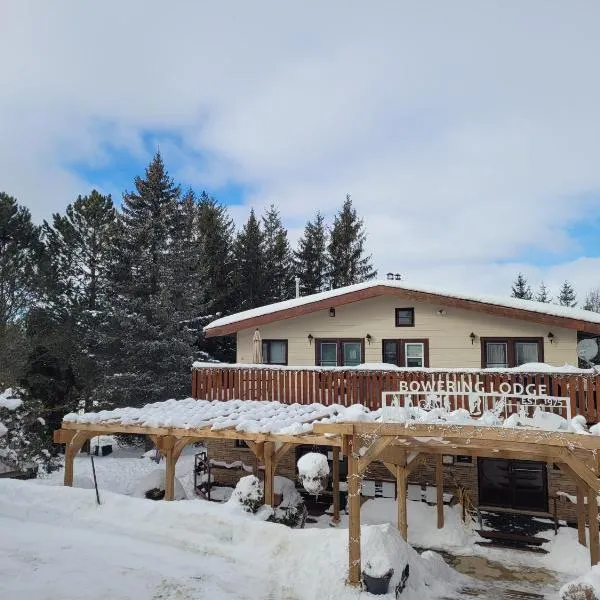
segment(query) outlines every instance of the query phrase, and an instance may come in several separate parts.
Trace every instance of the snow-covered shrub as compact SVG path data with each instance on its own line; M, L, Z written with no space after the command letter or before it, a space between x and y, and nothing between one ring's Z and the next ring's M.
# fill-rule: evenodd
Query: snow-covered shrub
M164 498L165 494L165 486L166 470L157 468L140 479L135 486L132 496L139 498L146 498L154 500L159 500ZM174 481L174 500L183 500L187 499L186 493L180 481L175 476Z
M275 496L281 496L281 501L274 510L274 513L270 520L293 528L299 527L303 527L306 516L306 510L303 499L299 492L297 491L293 481L287 478L280 476L274 476L274 490Z
M595 565L587 573L562 587L559 593L560 600L600 600L600 565Z
M240 507L245 511L251 513L256 513L263 503L263 486L259 479L253 475L249 475L244 477L240 478L227 504L232 505L236 505Z
M0 462L10 470L26 472L31 471L35 474L42 472L48 472L58 469L60 462L53 453L54 449L45 421L42 417L43 409L41 402L26 395L23 391L15 389L6 389L0 393Z
M297 465L300 480L306 491L313 494L317 494L326 489L330 470L326 454L311 452L304 455L298 460Z

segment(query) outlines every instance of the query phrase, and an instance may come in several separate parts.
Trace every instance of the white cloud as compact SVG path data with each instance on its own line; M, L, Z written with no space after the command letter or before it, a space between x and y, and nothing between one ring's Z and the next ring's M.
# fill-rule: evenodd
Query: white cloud
M331 216L349 192L368 226L370 248L381 271L400 271L422 283L456 281L473 290L502 292L520 269L553 285L568 277L584 290L593 285L595 258L560 263L581 249L567 228L600 212L600 119L600 81L595 75L600 46L597 30L600 8L593 0L569 4L543 1L514 4L469 2L367 3L334 1L326 3L210 2L107 1L94 4L68 0L54 2L5 0L0 17L0 187L17 197L41 219L96 183L83 181L65 166L74 161L98 166L110 160L112 147L142 156L141 134L158 130L177 135L183 146L160 142L170 170L176 176L207 188L235 182L254 190L247 204L260 208L275 202L291 227L297 229L319 209ZM527 263L530 252L545 253L557 264L541 270ZM234 209L236 217L247 214L248 206Z

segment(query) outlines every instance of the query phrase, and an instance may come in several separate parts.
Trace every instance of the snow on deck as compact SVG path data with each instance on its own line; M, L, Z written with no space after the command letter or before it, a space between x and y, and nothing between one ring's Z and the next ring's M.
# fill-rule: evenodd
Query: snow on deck
M141 408L126 407L92 413L70 413L63 418L63 422L70 423L128 426L139 426L151 428L208 429L213 431L232 429L241 433L258 434L300 435L313 432L313 423L393 422L400 423L446 424L489 427L524 428L600 435L600 427L594 425L588 433L584 420L579 415L569 420L548 411L536 411L531 419L514 414L504 419L493 411L485 411L481 417L473 418L465 408L449 411L439 409L427 410L417 407L398 408L390 419L390 413L379 409L372 411L359 403L351 406L312 404L284 404L277 401L221 400L210 401L188 398L181 400L172 399L147 405Z
M206 331L219 327L297 307L307 305L324 300L331 299L354 292L381 286L394 289L400 289L412 292L419 292L463 300L476 302L566 318L600 324L600 314L590 311L546 303L500 296L469 294L435 287L407 285L403 282L386 280L374 280L319 293L292 299L255 308L217 319L208 324L205 328Z

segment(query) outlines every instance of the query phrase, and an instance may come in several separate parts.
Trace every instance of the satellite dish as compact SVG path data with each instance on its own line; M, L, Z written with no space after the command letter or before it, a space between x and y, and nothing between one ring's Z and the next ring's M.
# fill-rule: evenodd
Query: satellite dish
M578 342L577 347L577 353L578 357L587 362L591 362L596 356L598 354L599 348L596 338L587 338L589 339L584 339Z

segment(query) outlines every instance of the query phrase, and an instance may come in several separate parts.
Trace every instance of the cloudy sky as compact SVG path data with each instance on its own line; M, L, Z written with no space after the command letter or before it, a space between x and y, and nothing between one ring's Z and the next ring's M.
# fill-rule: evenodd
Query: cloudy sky
M237 223L246 218L251 205L260 211L271 202L278 206L294 240L317 209L331 218L349 192L368 227L370 251L380 272L401 272L407 282L451 287L472 292L505 293L519 269L536 285L543 278L554 291L568 277L582 295L600 282L600 4L597 0L428 2L328 0L298 2L230 0L104 0L100 3L83 0L1 0L0 5L0 188L18 198L40 221L95 186L119 199L159 147L174 178L227 202Z

